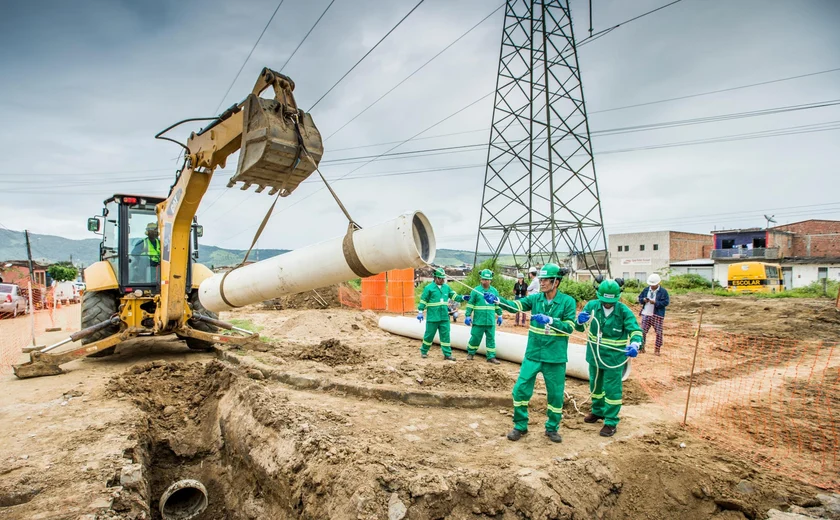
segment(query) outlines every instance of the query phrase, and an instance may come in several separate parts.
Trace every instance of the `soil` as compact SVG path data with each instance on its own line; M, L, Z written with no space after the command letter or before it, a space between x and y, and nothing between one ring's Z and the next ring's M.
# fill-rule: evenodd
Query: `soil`
M328 518L575 519L764 519L766 511L818 505L816 488L756 465L679 427L670 411L650 401L648 391L635 378L625 382L621 424L614 438L599 437L600 426L582 422L589 409L587 383L569 378L560 445L551 443L543 434L545 386L538 380L532 401L529 434L515 444L504 437L511 427L510 390L520 368L514 363L488 364L480 356L468 363L456 349L457 363L443 362L439 348L421 360L417 342L380 331L375 313L343 309L288 309L277 311L250 307L223 314L222 319L242 318L261 328L268 351L235 350L213 353L191 352L180 342L157 338L119 347L116 357L72 362L66 375L20 381L6 375L0 382L0 439L0 519L35 518L131 519L160 518L156 505L164 488L180 478L196 478L206 485L211 503L200 519ZM817 415L797 418L814 428L827 418L817 410L840 407L837 398L799 381L780 382L787 400L810 401ZM452 406L453 398L497 400L500 405ZM439 396L420 405L395 398L406 394ZM709 323L726 327L727 311L708 311ZM647 355L634 370L655 370L656 358ZM125 478L127 469L135 468L142 478L133 485ZM692 314L677 298L672 316ZM508 318L502 331L525 333ZM718 372L699 384L725 383ZM756 431L754 443L776 442ZM836 372L822 376L837 389ZM386 392L349 392L350 387ZM684 356L678 349L665 355Z
M701 307L704 312L702 323L730 333L759 337L818 340L837 342L840 337L840 315L831 299L782 298L766 299L743 297L722 297L699 293L671 296L671 303L667 309L666 320L675 319L696 322Z
M285 296L266 301L262 303L262 308L272 310L295 309L314 309L337 308L341 307L341 302L339 296L339 289L344 284L337 284L302 293Z

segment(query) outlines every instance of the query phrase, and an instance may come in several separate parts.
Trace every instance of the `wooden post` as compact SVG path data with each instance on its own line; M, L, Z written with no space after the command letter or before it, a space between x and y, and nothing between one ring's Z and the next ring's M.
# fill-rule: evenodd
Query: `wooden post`
M697 329L694 353L692 363L688 390L687 394L683 425L684 426L686 425L691 391L693 383L693 376L695 368L697 354L699 346L700 334L702 323L703 313L703 309L701 306L700 311L698 325Z

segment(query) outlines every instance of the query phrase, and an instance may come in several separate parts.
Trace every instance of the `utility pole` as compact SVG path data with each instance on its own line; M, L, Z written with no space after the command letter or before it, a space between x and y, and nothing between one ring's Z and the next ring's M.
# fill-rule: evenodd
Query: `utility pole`
M30 280L34 280L34 271L29 237L28 230L25 230L25 237L27 253L28 263L28 267Z

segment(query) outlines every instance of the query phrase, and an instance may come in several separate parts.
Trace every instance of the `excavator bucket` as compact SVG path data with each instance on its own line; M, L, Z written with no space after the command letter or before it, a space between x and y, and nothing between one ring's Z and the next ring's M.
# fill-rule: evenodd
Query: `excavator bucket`
M269 194L276 194L279 190L281 196L287 196L315 170L323 154L323 145L321 135L316 127L310 114L292 108L273 99L266 99L250 94L243 105L243 128L241 148L236 174L229 180L228 187L232 187L237 181L245 184L240 188L244 190L253 185L258 185L257 192L263 191L266 187L270 188Z
M30 361L13 367L14 375L21 379L62 374L64 371L57 365L47 360L42 359L37 356L33 356L31 352L30 357Z

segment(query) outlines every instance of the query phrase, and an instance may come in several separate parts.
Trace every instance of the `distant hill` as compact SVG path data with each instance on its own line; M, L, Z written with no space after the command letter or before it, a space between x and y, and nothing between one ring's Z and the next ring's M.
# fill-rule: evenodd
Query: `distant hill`
M98 260L100 239L96 238L74 240L56 236L30 233L30 237L33 259L45 263L72 260L87 266ZM209 266L229 266L238 264L244 257L246 250L221 248L209 245L200 245L199 254L199 262ZM0 228L0 261L23 260L27 258L24 233ZM472 264L474 253L470 251L446 249L437 249L435 265L456 266L463 264ZM249 260L261 260L282 254L290 251L285 249L256 249L249 255Z

